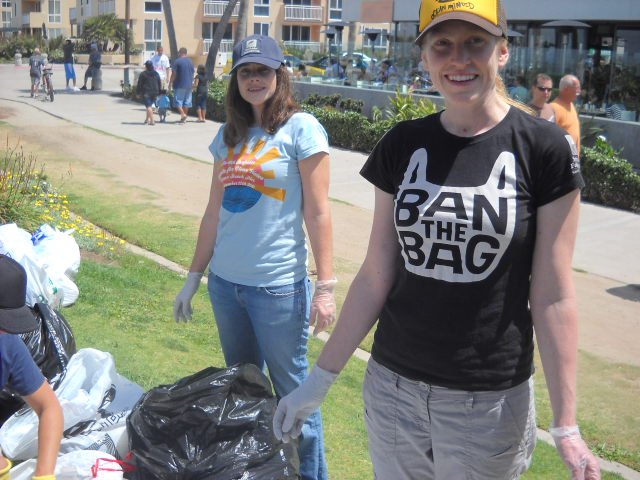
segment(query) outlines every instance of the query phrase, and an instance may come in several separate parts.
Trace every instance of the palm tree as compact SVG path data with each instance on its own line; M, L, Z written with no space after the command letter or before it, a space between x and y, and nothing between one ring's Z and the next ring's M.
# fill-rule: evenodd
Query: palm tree
M176 34L174 25L172 12L170 0L162 0L162 6L164 13L165 19L167 26L167 30L169 39L169 43L170 55L172 60L176 58L178 53Z
M248 3L248 0L230 0L229 1L224 11L220 21L217 25L212 41L207 57L206 64L206 71L207 79L211 80L215 78L214 73L215 62L219 48L222 39L228 23L236 4L241 1L241 7L243 3Z
M234 39L234 45L240 41L247 36L247 32L248 10L249 2L246 0L240 2L239 10L238 21L235 38Z
M104 46L109 40L113 41L124 42L127 32L125 23L114 14L105 14L89 18L84 24L82 37L89 42L99 42Z

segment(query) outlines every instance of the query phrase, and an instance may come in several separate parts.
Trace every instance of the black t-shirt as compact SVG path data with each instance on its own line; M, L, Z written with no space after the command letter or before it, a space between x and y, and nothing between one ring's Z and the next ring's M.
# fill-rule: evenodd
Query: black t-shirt
M73 64L74 62L73 56L74 46L72 43L65 43L63 46L63 52L64 54L63 63L68 64Z
M196 77L198 81L196 91L196 95L199 96L207 95L208 92L209 82L208 82L205 74L197 74L197 77Z
M533 368L533 330L528 300L536 224L536 209L584 185L576 149L570 137L556 125L532 116L512 107L504 119L490 131L471 138L456 137L442 127L439 113L420 119L400 123L387 133L376 146L360 173L376 187L395 196L394 220L398 237L395 280L381 313L372 351L375 360L403 376L445 387L468 390L498 390L517 385L531 376Z

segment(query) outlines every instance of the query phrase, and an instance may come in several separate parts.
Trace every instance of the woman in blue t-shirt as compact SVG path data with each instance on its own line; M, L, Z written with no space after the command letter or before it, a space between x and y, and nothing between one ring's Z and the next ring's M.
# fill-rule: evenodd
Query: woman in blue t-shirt
M554 419L550 432L564 461L576 480L600 479L598 462L582 439L576 424L577 309L571 264L577 228L582 180L576 145L558 126L509 105L498 73L508 62L507 24L500 0L465 2L421 1L419 45L424 66L445 101L446 110L426 117L399 123L378 142L360 173L375 186L375 211L367 256L348 293L337 326L305 383L280 401L274 419L275 436L287 440L297 436L299 423L319 404L356 347L378 320L363 390L370 453L377 479L516 479L529 467L536 439L533 380L534 330L546 377Z
M19 263L4 255L0 255L0 390L6 387L21 396L37 415L39 420L38 431L38 455L33 480L55 480L54 472L63 430L63 413L57 397L34 361L25 344L17 334L26 333L36 329L38 325L36 318L25 304L27 281L26 272ZM10 478L11 462L0 453L0 479Z
M227 122L221 127L210 147L215 162L209 203L202 219L195 252L186 283L175 302L174 315L177 321L191 319L191 301L198 288L205 269L209 266L208 287L226 364L251 363L267 368L277 396L281 398L299 385L307 376L308 362L306 357L309 325L315 326L315 333L324 330L334 322L336 309L333 290L336 283L332 265L332 226L328 195L330 159L326 132L315 118L300 111L293 97L283 55L276 42L269 37L254 35L241 40L233 50L233 63L226 101ZM320 410L316 409L304 424L298 448L302 479L324 480L328 478ZM317 277L313 294L307 271L307 253L303 223L306 227L315 262Z

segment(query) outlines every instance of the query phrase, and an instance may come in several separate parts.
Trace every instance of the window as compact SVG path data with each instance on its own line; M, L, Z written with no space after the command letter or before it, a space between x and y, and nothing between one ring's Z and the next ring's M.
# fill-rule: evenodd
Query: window
M311 0L284 0L284 4L286 5L305 6L311 6Z
M59 37L63 35L63 29L61 28L51 28L49 29L48 30L48 35L49 39L53 39Z
M161 20L154 20L146 19L144 26L144 39L145 51L156 51L161 44L162 34L162 24Z
M213 37L219 24L215 23L208 22L202 24L202 38L206 40L207 39L213 39ZM226 28L224 34L222 38L228 40L232 40L232 27L231 23L227 23Z
M9 8L11 7L11 1L9 0L2 0L1 5L2 7Z
M265 16L269 16L269 0L254 0L254 16L262 17Z
M12 15L11 11L2 11L1 14L2 14L1 18L3 27L9 27L11 22Z
M145 1L144 4L144 11L147 13L162 13L162 2L160 1Z
M342 18L342 7L343 1L341 0L330 0L329 11L329 19L332 20L341 20Z
M254 34L266 36L269 36L269 24L267 23L254 23Z
M306 26L290 25L285 25L282 30L283 34L283 41L309 42L311 37L310 34L310 27Z
M48 5L49 3L49 23L62 23L61 14L61 0L49 0ZM49 38L54 38L53 36Z

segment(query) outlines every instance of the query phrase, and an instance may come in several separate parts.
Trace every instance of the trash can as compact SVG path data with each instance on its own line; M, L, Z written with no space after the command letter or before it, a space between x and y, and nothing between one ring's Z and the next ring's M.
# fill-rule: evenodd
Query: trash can
M102 90L102 72L101 68L98 68L94 69L92 78L91 87L92 90Z
M15 67L16 66L21 66L22 64L22 55L20 52L16 52L14 56Z

